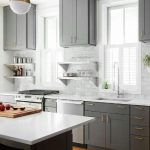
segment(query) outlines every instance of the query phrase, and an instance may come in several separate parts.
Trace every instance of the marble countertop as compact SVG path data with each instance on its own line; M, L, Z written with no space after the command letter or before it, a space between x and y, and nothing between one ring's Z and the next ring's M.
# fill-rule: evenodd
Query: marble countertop
M53 95L49 95L43 96L47 99L54 99L58 100L56 99L64 100L62 99L70 100L74 100L79 101L77 100L83 101L96 102L107 103L122 104L135 105L150 106L150 99L138 98L132 98L128 97L124 98L120 98L116 100L112 100L110 99L115 99L117 98L110 97L106 97L102 98L105 100L98 100L99 96L89 96L91 97L85 96L72 95L62 94L51 94ZM6 95L10 96L13 95L11 96L20 95L16 93L18 92L6 92L0 91L0 95L4 95L8 96Z
M61 114L57 113L44 112L36 114L35 114L13 119L11 118L6 118L0 117L0 138L9 140L26 144L31 145L35 144L42 141L68 131L81 125L85 124L89 122L94 121L94 118L88 117L78 116Z
M114 97L115 98L111 97L104 97L103 100L98 100L99 97L95 96L91 97L93 96L90 97L80 96L71 95L59 94L54 95L56 94L52 95L46 95L45 98L50 99L50 98L55 99L60 99L64 100L62 99L71 100L78 100L82 101L95 102L107 103L120 104L135 105L150 106L150 99L136 98L120 98L118 99Z

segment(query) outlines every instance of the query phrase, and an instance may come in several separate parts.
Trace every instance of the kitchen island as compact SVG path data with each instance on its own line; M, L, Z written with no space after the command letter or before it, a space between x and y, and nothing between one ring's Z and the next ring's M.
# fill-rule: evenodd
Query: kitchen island
M72 148L72 129L84 124L86 124L92 121L94 121L94 118L88 117L69 115L60 114L58 113L43 112L36 114L27 116L13 119L11 118L4 118L0 117L0 150L71 150Z

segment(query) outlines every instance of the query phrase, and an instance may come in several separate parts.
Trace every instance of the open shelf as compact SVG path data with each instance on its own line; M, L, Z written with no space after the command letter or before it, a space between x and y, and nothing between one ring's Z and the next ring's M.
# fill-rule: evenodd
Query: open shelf
M66 71L68 70L69 65L86 65L95 64L96 66L96 71L98 68L98 62L94 61L96 62L92 61L84 61L82 62L61 62L57 63Z
M91 81L97 86L98 81L97 83L98 77L58 77L59 81L60 79L66 86L68 84L67 80L90 80Z
M35 64L33 63L17 63L15 64L5 64L5 67L6 65L9 69L13 70L17 67L22 66L35 66Z
M34 76L5 76L5 78L14 79L23 79L30 78L34 78Z

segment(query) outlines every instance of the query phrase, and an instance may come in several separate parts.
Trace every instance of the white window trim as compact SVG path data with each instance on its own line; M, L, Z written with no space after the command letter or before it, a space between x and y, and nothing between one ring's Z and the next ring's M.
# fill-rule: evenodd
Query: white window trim
M121 5L126 5L131 4L135 5L135 3L139 2L136 0L114 0L112 3L112 0L101 0L99 4L99 8L101 8L101 21L102 23L99 22L100 25L101 23L101 41L102 47L101 45L102 52L99 54L103 56L99 58L103 59L101 60L102 64L101 70L102 70L101 76L102 82L105 80L105 75L104 77L105 72L104 65L105 67L104 62L105 62L104 58L104 55L105 45L109 44L108 43L108 9L111 7L119 7ZM140 52L138 53L139 55L137 59L139 64L138 71L139 71L138 74L138 85L139 85L136 90L130 90L126 90L125 93L132 94L141 94L141 43L139 43L139 50ZM102 89L102 85L101 84L100 90L101 92L112 93L116 93L116 91L114 91L111 89L108 90Z
M41 60L37 62L37 68L36 66L37 71L36 76L37 76L36 80L36 84L46 88L46 87L50 87L50 83L52 86L52 88L63 88L64 86L64 85L60 83L62 82L53 81L55 82L47 83L43 83L42 80L42 75L41 77L42 69L42 63L41 65L42 59L42 50L48 51L52 49L45 49L45 43L44 38L45 40L44 34L44 21L46 17L57 17L58 20L59 18L59 7L58 3L53 2L55 3L51 6L52 5L45 6L47 5L42 6L42 9L41 7L37 7L37 34L38 32L37 37L37 53L36 60ZM59 51L63 51L63 49L59 47L59 45L58 44L57 50ZM54 75L53 73L53 79L55 75L56 77L56 72ZM57 45L58 43L60 41L57 41ZM56 69L58 68L56 67L55 67ZM41 30L42 28L43 30Z

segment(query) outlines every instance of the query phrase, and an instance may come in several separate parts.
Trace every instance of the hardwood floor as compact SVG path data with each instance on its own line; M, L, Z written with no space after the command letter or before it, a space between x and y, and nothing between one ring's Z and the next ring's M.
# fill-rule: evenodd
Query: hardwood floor
M86 149L77 147L73 147L73 150L88 150Z

